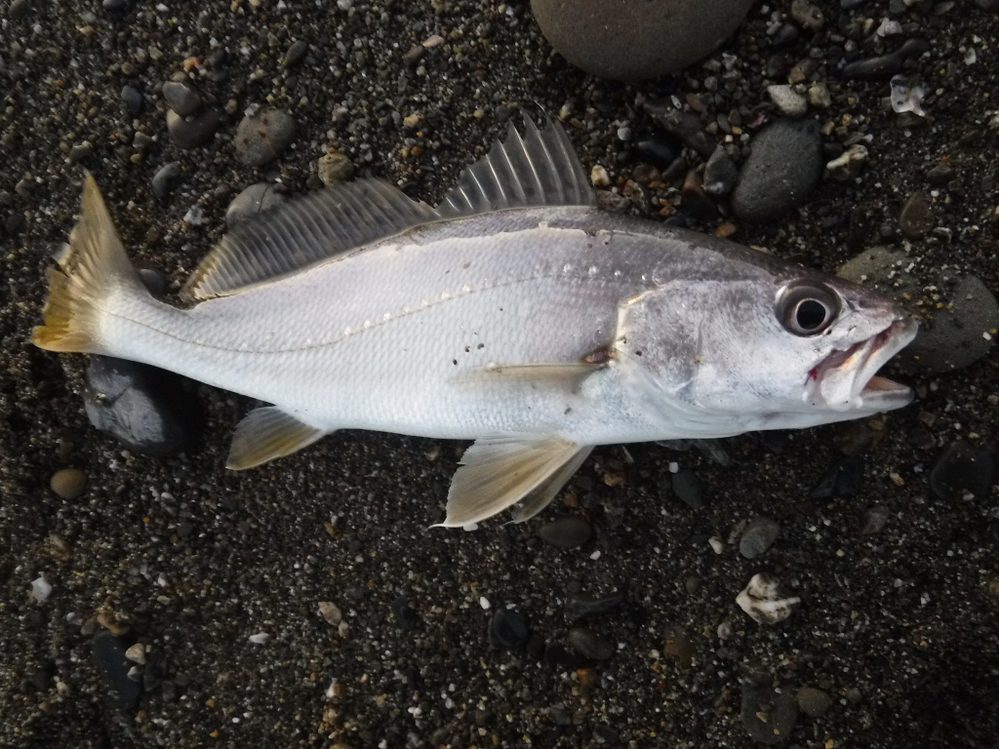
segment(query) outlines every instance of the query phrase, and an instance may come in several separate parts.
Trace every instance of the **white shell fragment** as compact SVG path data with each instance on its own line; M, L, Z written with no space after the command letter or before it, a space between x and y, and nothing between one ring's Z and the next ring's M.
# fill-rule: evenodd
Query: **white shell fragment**
M746 588L737 596L736 601L740 608L755 621L762 624L775 624L787 618L800 603L800 597L790 596L777 580L767 573L761 573L753 576Z
M141 643L136 643L127 649L125 653L125 657L132 662L142 665L146 663L146 651L145 646Z
M43 602L48 598L52 591L52 586L41 576L32 581L31 586L31 596L36 599L39 603Z
M921 85L910 86L907 78L902 75L896 75L891 80L891 93L890 97L893 110L897 113L911 112L924 118L926 114L921 105L922 100L925 95L925 90Z
M268 633L262 632L251 635L248 639L251 643L262 645L266 645L270 641L271 637Z

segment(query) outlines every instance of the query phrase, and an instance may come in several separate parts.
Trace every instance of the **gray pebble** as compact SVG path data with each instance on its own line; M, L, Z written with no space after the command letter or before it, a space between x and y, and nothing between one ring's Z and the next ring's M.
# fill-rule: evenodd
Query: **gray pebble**
M858 534L862 537L875 535L881 532L885 527L890 517L890 512L887 507L879 504L868 509L864 514L861 520L861 527Z
M814 718L822 717L828 710L832 703L832 698L823 690L812 687L804 687L799 689L796 698L797 703L802 712Z
M286 197L275 190L275 186L271 183L257 183L246 188L242 191L232 200L227 209L225 218L227 226L231 229L241 222L286 201Z
M288 50L281 64L286 68L292 67L299 63L305 56L309 49L308 43L303 40L296 40Z
M350 180L354 174L354 168L349 158L345 154L334 152L321 157L318 162L318 177L326 186L331 187Z
M566 613L570 622L574 622L586 617L606 614L620 606L624 599L624 593L617 592L598 598L581 595L575 595L570 598L566 607Z
M152 185L153 191L157 198L161 200L166 198L172 190L173 185L176 180L182 173L181 167L178 163L174 162L165 165L158 170L152 179Z
M587 658L599 661L607 660L613 656L615 651L614 643L586 628L577 627L569 631L568 638L569 644L581 655Z
M700 510L703 506L702 493L698 482L693 472L682 469L676 473L672 474L672 489L678 498L694 510Z
M282 110L269 109L252 116L246 116L239 125L234 142L238 158L241 163L251 166L261 166L276 160L292 142L296 125L295 119Z
M775 521L766 517L756 517L748 523L740 539L739 550L743 557L750 559L754 559L762 555L773 545L780 533L780 525Z
M88 158L93 152L93 148L89 141L84 141L83 143L74 145L71 150L68 158L70 164L76 164Z
M169 81L163 84L162 92L167 105L175 112L182 117L187 117L194 114L202 108L202 98L187 82Z
M792 19L805 30L814 33L821 31L825 25L826 19L821 9L817 6L808 0L793 0L790 11Z
M942 163L935 166L926 173L926 178L930 185L939 186L945 185L953 180L955 176L955 170L950 164Z
M898 221L900 231L905 238L913 241L924 238L936 225L936 219L933 213L929 198L925 193L917 192L909 197L901 210Z
M897 52L876 57L860 60L849 63L842 68L842 76L847 79L872 80L887 80L902 71L903 65L903 58Z
M810 120L802 121L778 120L761 132L752 142L752 152L742 168L732 199L732 208L739 218L750 221L767 221L775 219L804 202L818 183L824 168L822 141L817 124Z
M171 137L178 147L185 149L192 149L207 144L214 136L219 124L219 116L214 109L208 108L190 117L182 117L172 110L168 110L166 114L167 127Z
M545 523L538 530L538 534L545 542L560 548L573 548L585 544L590 538L592 534L592 526L588 521L579 516L568 516Z
M750 736L758 743L766 745L774 745L788 740L797 721L798 707L794 696L784 690L778 692L772 688L770 677L758 676L747 680L743 685L741 699L741 719Z
M720 197L728 194L732 191L738 177L738 168L723 146L719 145L708 160L705 166L703 181L704 192L715 197Z
M125 85L121 91L120 96L128 111L133 117L140 114L144 106L144 98L141 92L136 88L130 85Z
M771 100L782 115L795 118L804 116L807 112L807 102L804 97L797 93L791 85L772 85L767 87L767 92Z

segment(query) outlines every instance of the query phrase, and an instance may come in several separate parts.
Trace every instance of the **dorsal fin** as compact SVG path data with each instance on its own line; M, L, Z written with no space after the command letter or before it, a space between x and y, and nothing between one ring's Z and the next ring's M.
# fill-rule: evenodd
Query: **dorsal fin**
M525 134L523 139L511 123L506 141L495 143L487 155L461 173L457 184L436 209L442 218L466 216L509 208L548 205L595 205L596 201L587 176L564 130L557 121L549 120L545 128L540 131L530 118L525 118Z
M241 224L231 231L203 261L190 277L180 293L187 301L199 301L232 293L245 287L292 273L376 240L391 236L417 225L439 219L437 213L425 203L412 200L394 186L378 179L363 179L301 197L267 211L258 218Z

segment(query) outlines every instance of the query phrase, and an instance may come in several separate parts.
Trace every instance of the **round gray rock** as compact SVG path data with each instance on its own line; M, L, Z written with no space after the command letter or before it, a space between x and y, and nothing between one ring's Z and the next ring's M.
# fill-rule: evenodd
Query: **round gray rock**
M230 229L243 221L284 202L287 198L275 190L273 184L264 182L252 185L241 191L228 206L226 213L226 224Z
M776 521L766 517L757 517L750 521L746 527L740 540L739 549L742 556L748 559L754 559L760 556L768 550L776 540L779 535L780 527Z
M753 0L531 0L532 11L542 32L551 45L571 63L596 76L623 81L647 80L676 72L708 55L733 33L748 13Z
M194 115L184 118L172 110L167 110L166 119L168 131L175 144L183 149L192 149L206 144L213 138L219 124L219 114L209 107Z
M732 209L741 220L762 222L775 219L804 202L818 183L824 168L824 160L818 122L811 120L797 121L777 120L758 135L751 143L752 152L743 166L732 197Z
M167 104L172 110L183 117L195 114L202 107L202 100L199 94L189 85L183 82L169 81L163 84L162 91Z
M271 109L262 111L252 116L245 116L237 129L235 144L238 158L244 164L251 166L262 166L278 158L292 142L296 126L294 118L282 110Z

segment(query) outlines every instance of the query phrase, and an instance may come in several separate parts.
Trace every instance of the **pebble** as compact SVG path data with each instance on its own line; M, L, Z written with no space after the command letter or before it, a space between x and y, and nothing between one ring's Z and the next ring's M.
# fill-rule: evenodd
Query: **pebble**
M817 688L811 687L803 687L797 691L796 700L799 709L807 715L814 718L819 718L825 715L832 704L832 699L827 692Z
M140 643L136 643L128 648L125 652L125 657L132 662L142 665L146 664L146 650L144 645Z
M732 197L732 208L739 218L750 221L769 221L777 218L796 206L803 203L818 183L824 167L822 142L816 122L810 120L794 121L781 119L771 124L752 141L752 150L742 169Z
M585 544L592 537L592 526L586 519L580 516L567 516L544 523L538 530L539 537L548 544L561 548L573 548Z
M138 117L146 103L142 96L142 92L133 86L123 86L121 90L121 99L129 113L134 117Z
M92 155L93 151L93 146L87 141L73 146L70 151L68 158L70 164L76 164L86 159Z
M693 472L684 469L680 469L671 476L671 482L672 488L677 497L686 504L693 510L698 510L702 508L704 504L699 483L696 478Z
M842 70L843 77L847 79L868 80L887 80L903 70L903 56L897 53L891 53L885 55L859 60L846 64Z
M744 530L739 543L739 550L743 557L750 559L754 559L762 555L771 547L778 537L780 532L780 525L775 521L769 518L760 516L750 521Z
M879 533L885 528L890 517L890 512L887 507L879 504L868 509L864 514L861 520L861 525L858 535L864 537L875 535Z
M590 177L592 185L597 188L605 188L610 186L611 181L607 171L603 166L597 164L592 167Z
M832 103L831 96L828 87L823 82L816 82L811 85L808 90L808 103L812 106L818 109L826 109L830 107Z
M566 616L571 623L584 618L606 614L618 608L624 600L624 593L616 592L611 594L597 598L577 594L570 598L566 607Z
M405 598L397 598L391 605L392 610L399 628L406 632L412 631L417 625L419 621L418 615Z
M613 643L589 629L581 627L577 627L570 630L568 636L569 645L586 658L599 661L607 660L614 655L615 647Z
M138 703L143 690L142 683L129 677L131 665L126 653L128 648L125 641L110 632L101 632L94 637L91 644L91 656L111 691L107 698L108 705L112 709L124 712L134 710Z
M663 647L663 653L677 660L683 668L691 668L695 651L694 644L690 638L682 629L674 628L667 631Z
M731 36L749 11L753 0L715 0L707 6L696 0L662 0L652 10L647 0L620 0L610 3L605 0L575 0L569 13L564 0L532 0L531 7L534 18L548 42L571 63L596 76L623 81L649 80L676 72L708 55Z
M943 501L951 503L964 499L967 494L980 501L985 501L989 496L996 479L997 460L994 449L977 446L965 441L958 441L950 444L945 448L931 470L929 478L929 487L934 496Z
M176 180L181 176L182 172L179 163L171 162L160 168L152 178L152 189L157 198L161 200L165 199L170 193Z
M683 143L678 139L667 134L660 134L641 138L634 141L630 149L631 154L637 159L661 170L665 170L682 155Z
M926 178L928 183L934 186L942 186L947 184L953 180L956 174L954 168L949 164L945 163L941 163L936 165L926 173Z
M716 146L715 141L707 135L703 128L700 118L695 114L678 109L673 106L670 100L646 101L644 105L646 110L654 120L670 134L682 140L682 142L705 158L710 157Z
M44 577L41 576L31 581L31 597L40 603L45 602L51 594L53 589L52 585L46 581Z
M295 66L304 59L309 49L309 44L303 40L296 40L288 50L285 55L281 63L282 67L289 68Z
M797 721L798 707L795 697L786 690L777 691L772 686L772 681L769 676L754 676L747 679L743 684L741 692L741 708L740 713L743 724L750 735L758 744L771 745L782 743L788 740Z
M11 20L17 20L24 17L31 10L33 3L29 0L12 0L8 8L7 17Z
M792 86L788 85L771 85L767 87L767 93L779 112L784 116L796 118L804 116L807 112L808 104L805 98L796 92Z
M286 112L276 109L266 109L254 115L246 115L238 127L234 142L238 159L241 163L251 166L262 166L275 160L286 150L293 140L296 124L294 118Z
M760 573L753 576L745 589L737 596L736 601L740 608L755 621L762 624L775 624L789 617L800 603L801 598L789 595L777 580L767 573Z
M197 438L201 419L200 403L181 377L146 365L104 356L92 356L85 373L84 406L89 419L97 429L115 438L136 452L156 456L173 456L189 448Z
M838 497L851 497L856 495L860 490L863 480L865 464L862 455L848 455L835 463L819 481L811 492L810 497L817 500L826 500Z
M936 225L936 219L933 213L929 197L924 193L920 191L912 194L905 203L899 215L898 222L900 231L905 238L914 241L924 238Z
M173 141L179 148L187 150L199 147L208 143L214 136L220 122L218 113L213 108L207 108L190 117L183 117L172 110L167 110L166 117L168 131Z
M69 468L58 471L50 478L50 487L55 494L60 497L67 500L73 500L79 498L84 492L88 482L86 474L82 471L78 469Z
M329 188L348 181L354 176L355 170L349 158L343 154L336 151L325 155L318 160L318 178Z
M824 14L820 8L808 0L793 0L790 11L791 16L794 21L805 30L814 33L821 31L825 25L826 21Z
M342 612L335 604L329 601L322 601L318 603L318 610L323 619L331 626L338 627L342 621Z
M723 146L719 145L708 160L705 166L703 181L704 192L713 197L721 197L730 193L734 187L738 177L738 168Z
M257 183L242 190L230 203L227 209L225 218L227 227L231 229L240 223L274 206L282 204L287 200L286 196L276 191L274 183Z
M702 176L694 169L690 169L687 174L682 185L682 205L686 211L700 221L712 221L717 215L717 207L704 191Z
M198 112L203 105L202 98L194 88L185 82L169 81L162 85L162 93L167 104L174 112L182 117L187 117Z
M513 650L521 648L526 642L530 634L528 619L525 615L515 610L507 609L498 609L491 618L489 630L490 640L498 647Z

